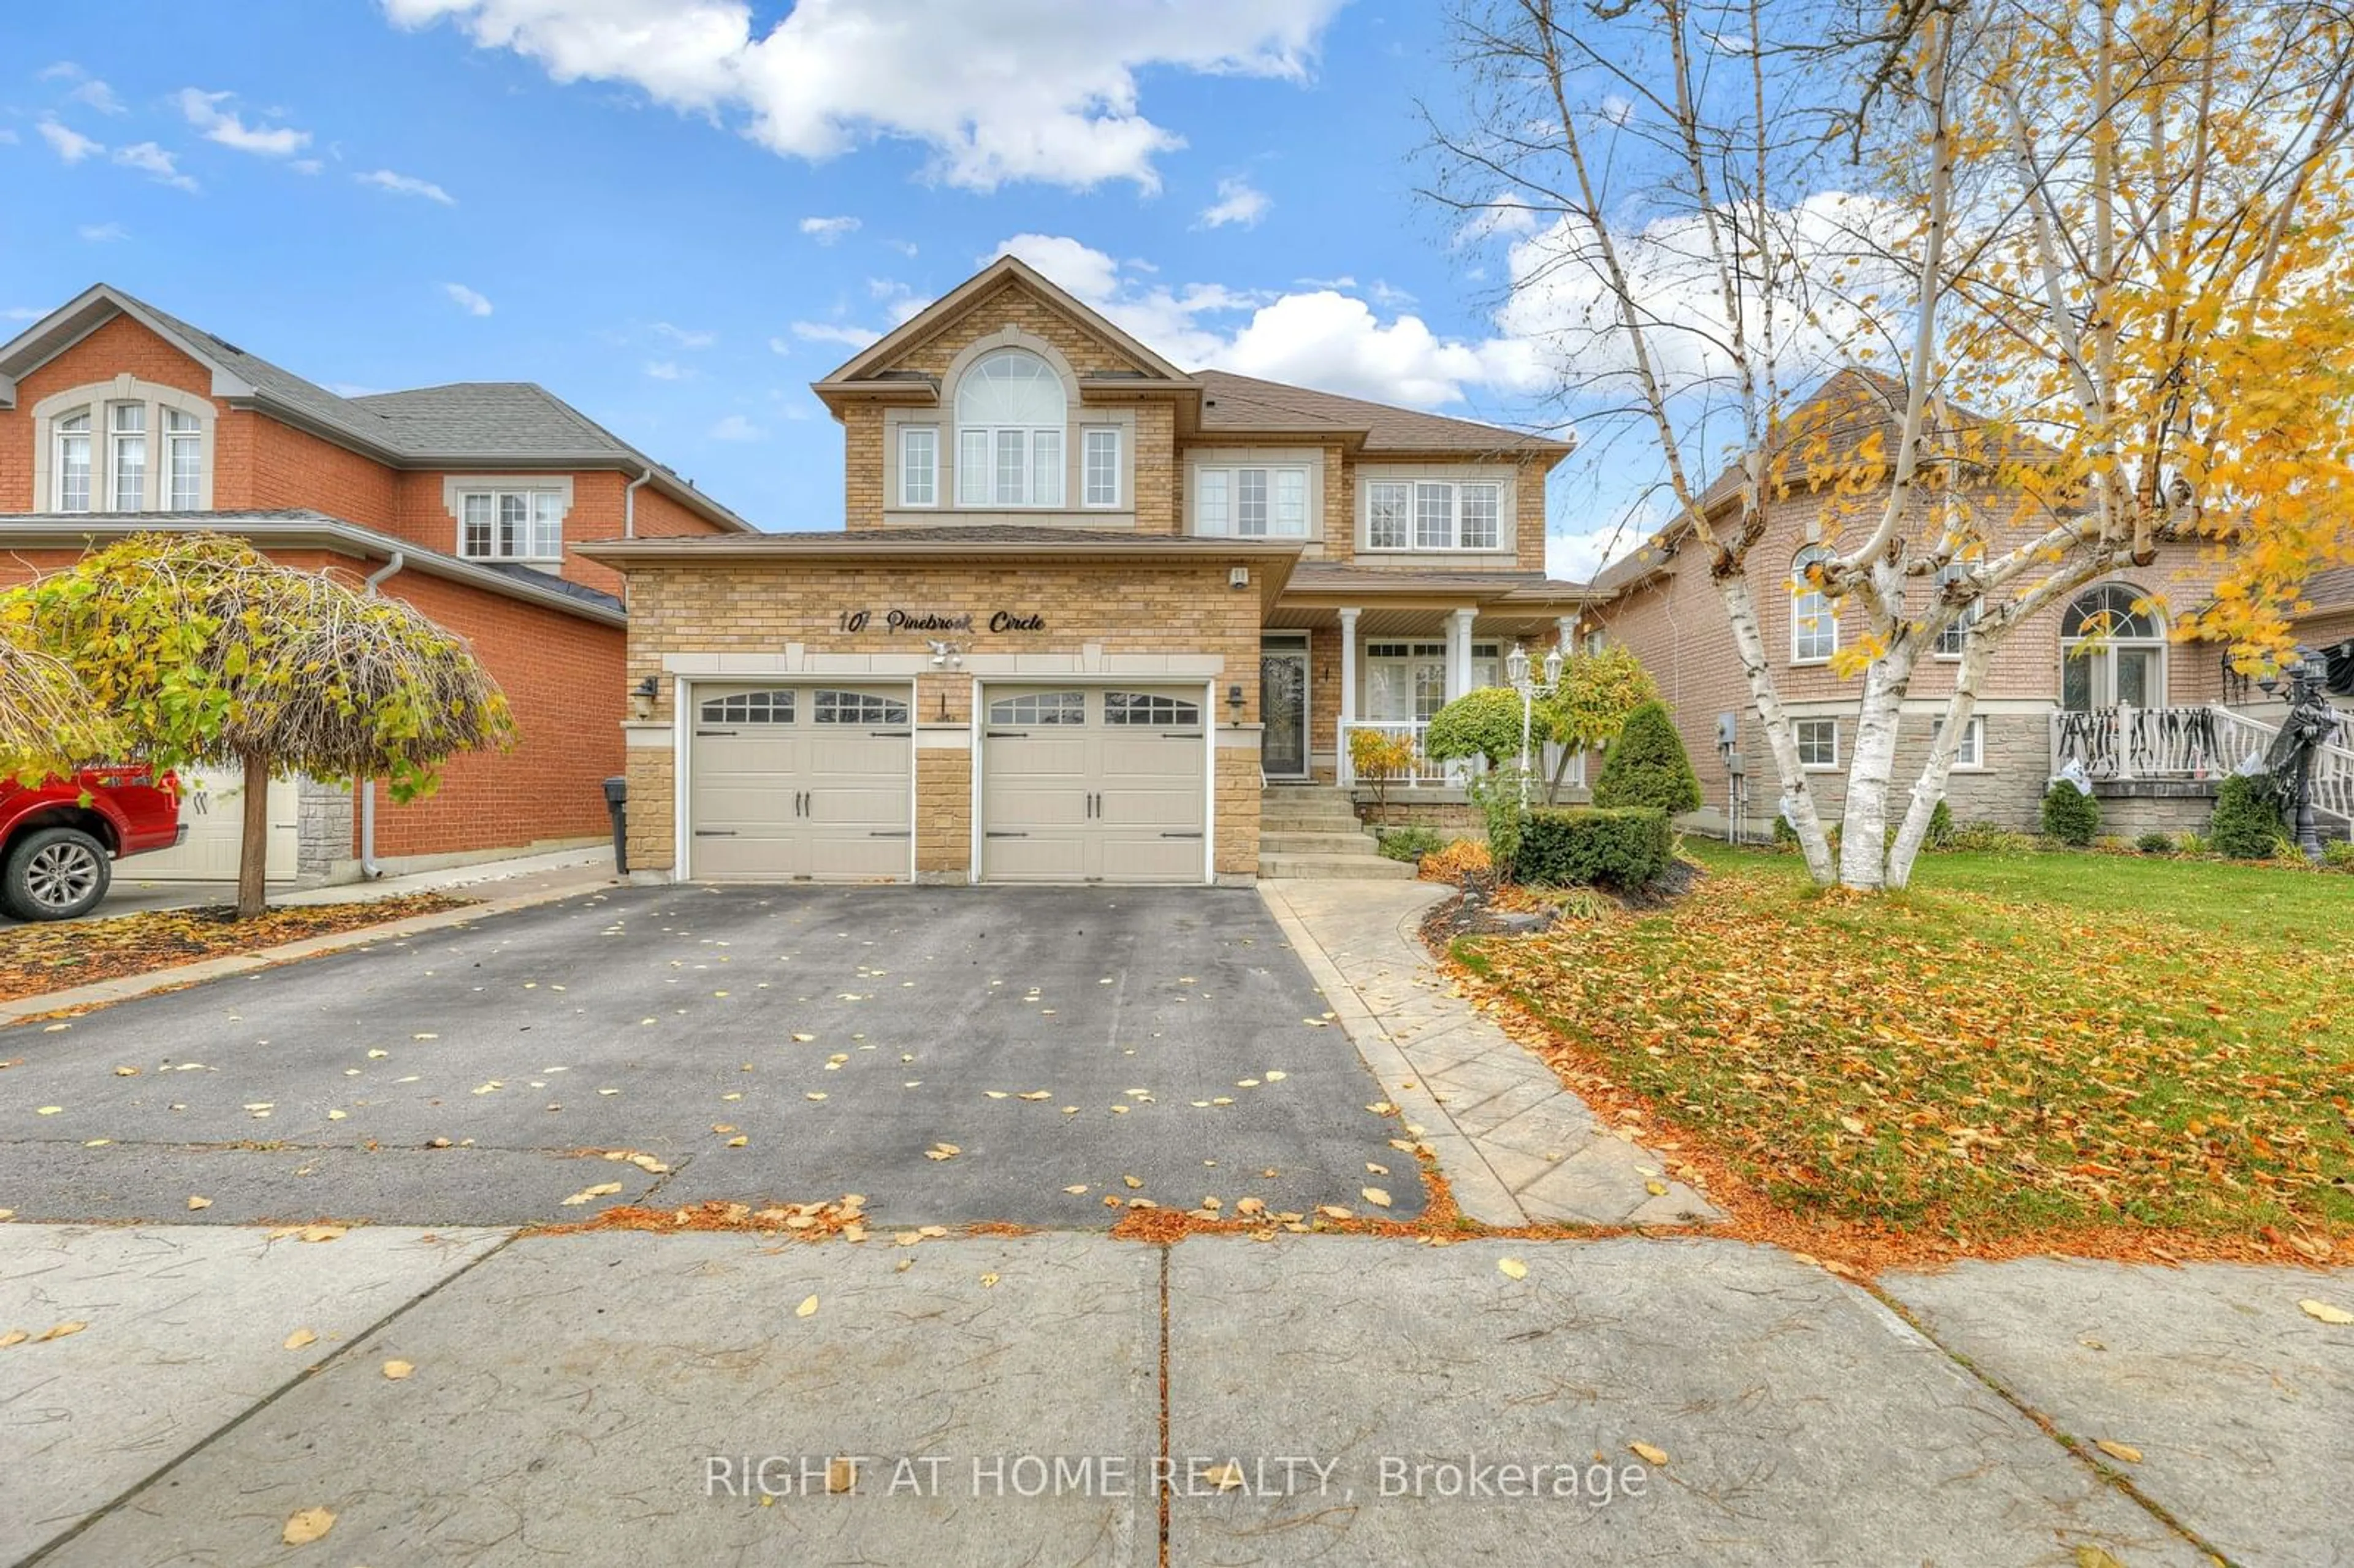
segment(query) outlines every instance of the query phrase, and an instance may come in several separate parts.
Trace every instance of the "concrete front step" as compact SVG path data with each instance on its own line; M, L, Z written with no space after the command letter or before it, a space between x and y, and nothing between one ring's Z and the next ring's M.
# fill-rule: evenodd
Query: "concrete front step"
M1257 874L1264 879L1288 878L1319 880L1410 880L1416 875L1415 866L1374 855L1261 853Z
M1377 854L1379 842L1373 835L1362 831L1306 831L1288 828L1270 828L1263 823L1258 842L1261 853L1341 854Z
M1349 798L1337 792L1320 791L1313 795L1270 791L1261 797L1262 821L1354 823L1358 819L1353 804Z

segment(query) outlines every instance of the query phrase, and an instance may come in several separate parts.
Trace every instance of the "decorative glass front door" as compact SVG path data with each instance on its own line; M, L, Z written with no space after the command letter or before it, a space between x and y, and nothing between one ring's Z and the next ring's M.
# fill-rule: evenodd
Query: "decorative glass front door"
M1309 741L1308 657L1305 644L1268 644L1262 651L1260 707L1262 726L1262 772L1271 778L1305 778L1309 771Z

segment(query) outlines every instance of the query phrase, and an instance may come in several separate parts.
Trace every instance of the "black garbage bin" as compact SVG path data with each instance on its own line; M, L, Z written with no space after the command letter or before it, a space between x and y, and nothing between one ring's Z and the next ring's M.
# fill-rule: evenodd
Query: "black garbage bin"
M626 804L628 789L626 778L610 776L603 780L603 791L612 827L614 854L617 873L626 874L628 871L626 843Z

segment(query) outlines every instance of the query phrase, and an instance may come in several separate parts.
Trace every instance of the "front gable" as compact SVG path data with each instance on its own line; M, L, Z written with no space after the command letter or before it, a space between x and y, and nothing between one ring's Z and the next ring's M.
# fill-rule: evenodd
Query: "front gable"
M1052 345L1079 376L1106 376L1189 388L1194 384L1184 373L1018 259L1004 256L832 372L818 384L822 392L849 384L945 376L960 353L974 340L1011 326Z

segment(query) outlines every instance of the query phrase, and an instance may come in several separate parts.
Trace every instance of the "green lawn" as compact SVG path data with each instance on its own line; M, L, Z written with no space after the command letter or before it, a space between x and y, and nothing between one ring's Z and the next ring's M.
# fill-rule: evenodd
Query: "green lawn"
M1659 913L1571 925L1538 938L1467 939L1457 953L1475 976L1514 995L1586 1056L1778 1202L1805 1214L1987 1237L2064 1226L2130 1224L2221 1235L2354 1228L2354 877L2267 867L2071 853L1925 855L1914 890L1887 899L1813 891L1797 859L1694 842L1686 848L1711 874L1691 896Z

